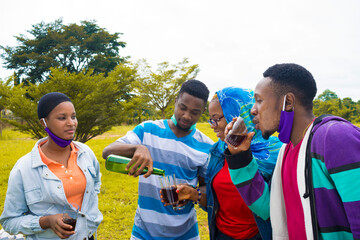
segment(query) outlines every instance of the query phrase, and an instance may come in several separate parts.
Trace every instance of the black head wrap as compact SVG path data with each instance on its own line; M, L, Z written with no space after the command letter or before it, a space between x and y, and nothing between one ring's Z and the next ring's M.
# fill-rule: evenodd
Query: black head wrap
M41 98L39 101L37 111L39 119L47 117L50 112L58 105L63 102L65 102L67 101L71 102L70 98L64 94L63 93L55 92L50 92L52 93L48 93L41 97Z

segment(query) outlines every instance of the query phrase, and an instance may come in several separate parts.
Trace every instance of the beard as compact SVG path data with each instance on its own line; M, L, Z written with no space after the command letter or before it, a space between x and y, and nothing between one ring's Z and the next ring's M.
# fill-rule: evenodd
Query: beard
M272 134L271 133L267 131L267 132L262 133L262 137L266 140L268 140Z
M175 125L177 129L178 128L180 130L187 132L190 130L190 127L186 128L184 128L180 126L179 125L178 123Z
M275 129L269 130L261 131L262 135L262 137L266 140L268 140L277 130L277 128L273 128Z

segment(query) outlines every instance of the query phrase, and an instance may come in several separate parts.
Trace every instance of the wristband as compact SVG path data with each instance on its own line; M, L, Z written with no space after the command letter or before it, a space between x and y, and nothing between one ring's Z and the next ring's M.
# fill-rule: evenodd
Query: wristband
M197 190L198 194L198 199L195 203L194 201L195 204L199 204L201 197L201 192L199 188L198 187L194 188Z

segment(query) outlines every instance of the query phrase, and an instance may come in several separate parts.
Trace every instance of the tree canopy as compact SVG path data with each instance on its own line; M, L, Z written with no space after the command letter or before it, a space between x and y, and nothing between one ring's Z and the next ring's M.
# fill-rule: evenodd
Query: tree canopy
M165 113L171 108L183 82L196 77L199 71L198 64L190 65L188 59L186 58L176 64L171 64L168 62L163 62L158 64L157 69L153 70L144 59L138 65L140 77L135 86L137 95L153 110L160 110L162 118L165 118Z
M71 99L75 107L78 123L78 127L76 131L75 140L85 142L111 129L112 126L117 125L123 120L123 106L124 102L130 98L129 94L132 90L131 84L137 77L136 68L124 64L120 64L106 77L102 74L92 74L92 72L69 73L66 69L51 69L51 77L45 83L24 85L25 84L13 85L9 83L13 80L9 79L7 83L0 82L0 104L12 111L15 116L20 118L26 123L24 124L15 120L3 120L14 126L21 131L29 134L35 138L41 138L47 135L40 123L37 114L37 103L44 94L55 91L64 93Z
M360 122L360 115L359 117L360 110L360 101L356 102L352 101L352 99L348 98L340 99L335 92L326 89L323 93L318 96L313 102L313 111L315 116L319 116L323 114L330 114L334 115L339 116L349 121L354 122Z
M61 18L51 23L46 23L42 22L38 24L32 25L32 29L27 31L33 38L29 38L23 34L16 36L18 46L12 47L6 46L0 46L4 53L0 55L4 60L6 69L15 69L15 84L22 82L26 83L39 83L43 82L49 78L50 68L64 68L70 73L79 73L85 70L85 72L90 71L95 74L103 73L107 74L114 69L117 65L126 59L119 56L119 49L125 47L126 43L119 40L121 33L110 34L107 30L98 26L95 21L82 21L80 25L74 24L64 25Z
M328 89L326 89L323 93L319 95L316 99L322 101L326 101L334 99L339 99L339 98L335 92L331 91Z

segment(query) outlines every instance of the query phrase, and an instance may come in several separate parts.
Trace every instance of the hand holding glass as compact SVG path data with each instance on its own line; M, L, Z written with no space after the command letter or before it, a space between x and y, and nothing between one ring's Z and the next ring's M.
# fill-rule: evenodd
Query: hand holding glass
M245 123L241 117L238 117L232 127L232 128L226 136L225 141L228 144L232 145L232 147L236 149L243 141L247 136L247 128L245 124ZM228 124L232 124L232 121L231 123Z
M64 206L63 213L63 222L67 224L72 226L72 230L74 231L75 230L77 218L79 210L79 206L76 204L69 204L73 206L73 209L71 206L67 205Z
M165 203L168 203L174 205L178 202L178 196L176 192L176 180L175 175L169 175L167 176L159 177L160 184L161 188L160 193Z
M187 181L183 179L176 179L175 174L172 175L159 177L160 185L161 187L160 192L160 196L165 204L165 206L170 205L172 205L173 209L176 210L182 210L189 201L189 199L183 199L179 200L179 195L177 191L178 187L182 185L188 185Z

